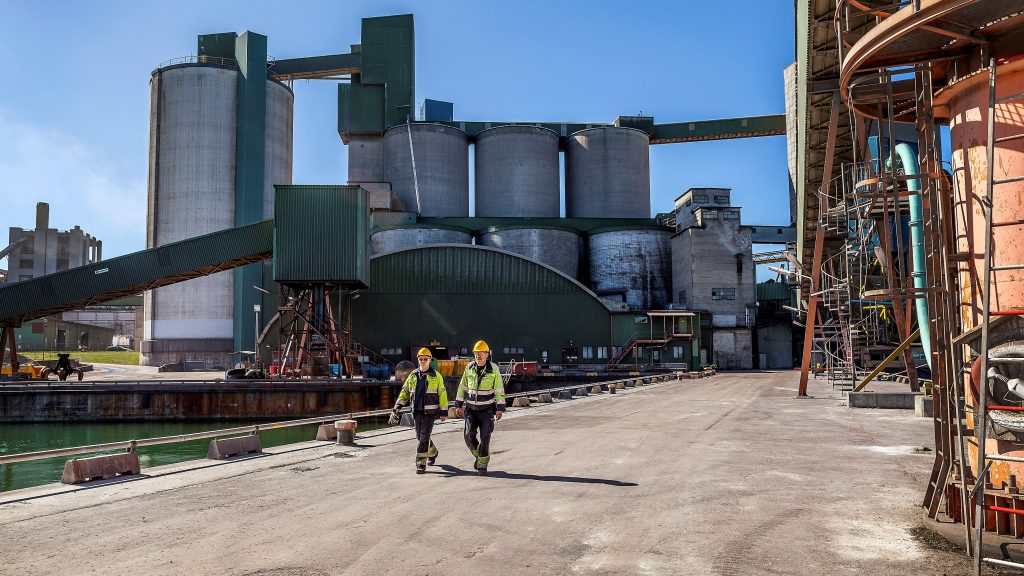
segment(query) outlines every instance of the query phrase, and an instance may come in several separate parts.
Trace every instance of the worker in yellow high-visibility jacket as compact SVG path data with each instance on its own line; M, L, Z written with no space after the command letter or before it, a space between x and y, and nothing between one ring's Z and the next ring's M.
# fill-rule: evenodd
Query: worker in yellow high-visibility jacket
M490 349L485 341L481 340L474 345L473 352L475 361L467 366L462 376L455 401L457 415L465 417L464 438L475 459L474 467L480 475L486 475L489 461L489 444L495 421L501 419L506 408L504 389L499 367L490 360Z
M431 439L435 418L444 423L447 414L448 400L442 375L431 367L432 355L429 349L423 347L417 353L418 368L407 376L393 410L392 420L396 420L400 409L411 404L417 439L416 474L425 474L427 465L435 462L438 452Z

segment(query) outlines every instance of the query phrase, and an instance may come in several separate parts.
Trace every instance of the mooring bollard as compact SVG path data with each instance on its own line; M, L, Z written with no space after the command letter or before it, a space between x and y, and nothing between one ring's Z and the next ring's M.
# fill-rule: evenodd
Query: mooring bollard
M334 427L337 433L337 444L352 445L355 443L355 433L357 426L357 420L339 420L334 423Z
M617 384L615 383L612 383L608 384L608 390L610 394L616 394L617 392Z

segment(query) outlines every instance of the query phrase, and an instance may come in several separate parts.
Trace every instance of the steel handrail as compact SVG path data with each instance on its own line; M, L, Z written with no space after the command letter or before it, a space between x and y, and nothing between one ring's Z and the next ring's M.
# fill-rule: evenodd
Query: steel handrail
M255 435L261 430L267 430L324 423L337 420L385 416L391 414L392 409L377 410L330 415L264 424L258 424L177 435L121 441L98 444L5 455L0 455L0 464L7 464L51 458L116 450L133 450L138 447L177 443L212 438L232 434L250 433ZM575 384L575 385L509 394L505 398L514 398L589 387L596 384ZM621 382L633 381L653 376L639 376L629 378L600 382L595 385L617 384ZM671 372L677 379L682 372ZM411 411L407 409L401 412Z

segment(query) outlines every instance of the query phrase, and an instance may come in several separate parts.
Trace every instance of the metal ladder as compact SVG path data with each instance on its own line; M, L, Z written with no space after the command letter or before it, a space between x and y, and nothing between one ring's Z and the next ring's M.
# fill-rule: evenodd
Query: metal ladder
M1017 406L988 405L989 333L991 315L1007 315L1007 312L991 312L991 273L995 271L1024 270L1024 263L992 266L992 236L995 186L1024 181L1024 176L1013 177L999 180L994 180L995 144L1003 142L1024 138L1024 133L1007 136L996 139L994 121L996 106L1013 100L1024 100L1024 92L1000 98L996 98L996 70L995 59L989 59L989 100L987 124L987 180L986 195L981 204L985 213L985 242L983 268L983 296L980 353L979 359L981 363L978 404L975 408L977 413L974 427L978 445L977 476L972 493L975 503L974 543L976 575L981 576L983 563L1024 569L1024 564L997 558L984 557L983 541L987 511L1024 515L1024 511L985 504L985 486L989 468L993 461L1024 462L1024 458L985 454L989 411L1020 411L1024 408ZM1024 312L1009 312L1010 316Z

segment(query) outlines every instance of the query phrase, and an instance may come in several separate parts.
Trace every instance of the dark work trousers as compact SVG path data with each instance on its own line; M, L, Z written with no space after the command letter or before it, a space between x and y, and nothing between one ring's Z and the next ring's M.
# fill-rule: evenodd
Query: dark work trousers
M428 458L435 458L438 452L431 439L431 436L436 416L434 415L425 415L422 413L414 412L413 416L418 443L417 446L417 456L416 461L417 465L422 464L426 464Z
M466 407L465 412L465 424L464 435L466 443L475 456L486 459L489 455L489 448L490 438L494 428L494 419L495 411L494 407L481 410L477 410Z

